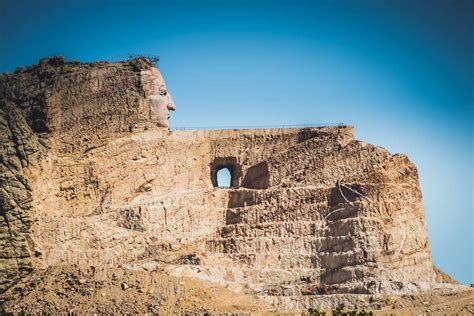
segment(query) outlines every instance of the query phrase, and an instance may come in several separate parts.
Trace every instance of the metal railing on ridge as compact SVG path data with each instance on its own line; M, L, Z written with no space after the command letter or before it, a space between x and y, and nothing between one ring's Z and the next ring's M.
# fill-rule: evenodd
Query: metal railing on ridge
M185 130L221 130L244 129L274 129L297 128L306 128L321 127L344 126L344 123L340 122L331 122L329 123L313 123L303 124L281 125L273 125L241 126L198 126L200 127L195 126L183 127L184 126L174 127L170 127L170 130L174 131Z

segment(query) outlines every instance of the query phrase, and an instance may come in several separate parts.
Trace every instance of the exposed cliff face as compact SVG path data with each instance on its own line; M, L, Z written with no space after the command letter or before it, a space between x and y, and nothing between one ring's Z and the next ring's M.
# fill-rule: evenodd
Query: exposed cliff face
M33 132L44 138L53 150L63 153L83 151L105 144L108 140L135 132L156 127L160 119L155 106L151 106L152 100L157 93L157 89L165 83L153 64L144 59L137 59L126 62L113 63L99 62L92 63L66 62L61 56L49 59L42 59L39 63L18 71L14 74L3 74L0 78L0 98L20 111Z
M45 158L46 148L52 153L72 153L84 151L105 144L110 140L121 135L127 135L131 132L156 127L157 117L150 110L150 96L154 95L153 85L146 86L145 83L163 80L154 65L143 59L139 59L121 63L110 64L101 62L85 64L76 62L66 63L61 56L44 60L25 69L18 69L15 74L4 74L0 76L0 194L0 230L2 246L0 252L0 291L3 291L33 270L33 265L31 259L34 254L38 256L40 252L30 234L31 226L32 191L28 178L24 176L24 168L36 166L40 157ZM44 185L50 175L45 174L41 181ZM150 75L153 68L156 72Z
M30 218L32 198L30 182L22 175L22 169L35 163L44 151L44 146L40 143L19 111L15 106L7 104L2 100L0 104L0 221L0 291L3 291L17 282L22 277L32 272L33 266L30 258L34 250L29 238L31 226Z
M321 294L343 293L362 294L415 293L436 283L430 252L416 168L404 155L392 155L384 149L354 140L352 126L295 129L192 131L171 132L166 127L169 113L174 107L160 76L152 64L142 59L118 63L67 63L61 58L46 59L18 74L0 76L1 169L0 232L0 290L7 299L12 293L5 291L34 269L72 265L148 271L150 265L175 277L187 276L227 287L236 292L258 296L283 309L298 309L317 304ZM216 173L223 166L232 171L232 189L216 188Z

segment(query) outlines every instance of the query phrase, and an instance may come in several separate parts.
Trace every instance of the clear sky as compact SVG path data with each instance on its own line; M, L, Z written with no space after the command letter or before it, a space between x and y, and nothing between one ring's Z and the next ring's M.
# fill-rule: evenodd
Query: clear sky
M37 62L40 57L61 54L67 58L86 61L126 59L129 54L151 54L161 56L160 68L178 107L171 120L172 126L277 125L330 122L341 122L354 125L357 138L387 148L393 153L406 153L418 167L434 262L442 269L464 283L474 283L473 258L473 153L474 1L407 1L403 0L365 1L206 1L42 1L2 0L0 4L0 71L13 71L18 64L24 66Z

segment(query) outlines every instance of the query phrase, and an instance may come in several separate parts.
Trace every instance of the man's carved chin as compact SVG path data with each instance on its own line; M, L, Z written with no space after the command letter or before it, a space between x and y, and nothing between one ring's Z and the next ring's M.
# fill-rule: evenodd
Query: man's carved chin
M171 110L168 104L166 106L162 103L157 102L155 100L151 100L154 101L151 105L151 117L154 118L157 127L163 127L167 128L170 126L169 121L171 117L171 115L170 111L175 109L174 104Z
M159 127L168 128L169 126L169 121L168 123L169 116L168 119L161 121L160 119L157 123L157 126Z

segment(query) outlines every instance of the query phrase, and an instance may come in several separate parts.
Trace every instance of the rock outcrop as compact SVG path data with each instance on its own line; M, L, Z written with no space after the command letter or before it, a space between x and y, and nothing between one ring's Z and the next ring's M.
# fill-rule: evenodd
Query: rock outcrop
M0 169L0 262L0 289L4 300L14 299L13 292L21 292L22 285L18 282L33 271L71 265L99 267L103 269L129 269L146 273L151 265L172 277L188 277L222 286L241 294L256 295L281 309L299 309L320 305L322 295L341 294L353 295L398 294L414 293L431 288L437 281L431 258L417 170L405 155L391 155L387 150L355 140L352 126L339 126L311 128L196 131L170 131L167 127L169 111L175 109L160 73L151 62L141 58L119 63L77 63L56 57L42 60L37 64L0 77ZM217 171L228 167L232 177L230 189L218 187Z
M0 290L4 290L17 282L32 271L33 267L31 257L35 250L30 237L31 222L30 217L32 202L32 195L30 183L22 173L22 169L32 165L43 153L45 148L39 141L36 135L32 131L20 111L13 105L9 104L2 100L0 106L0 216Z

